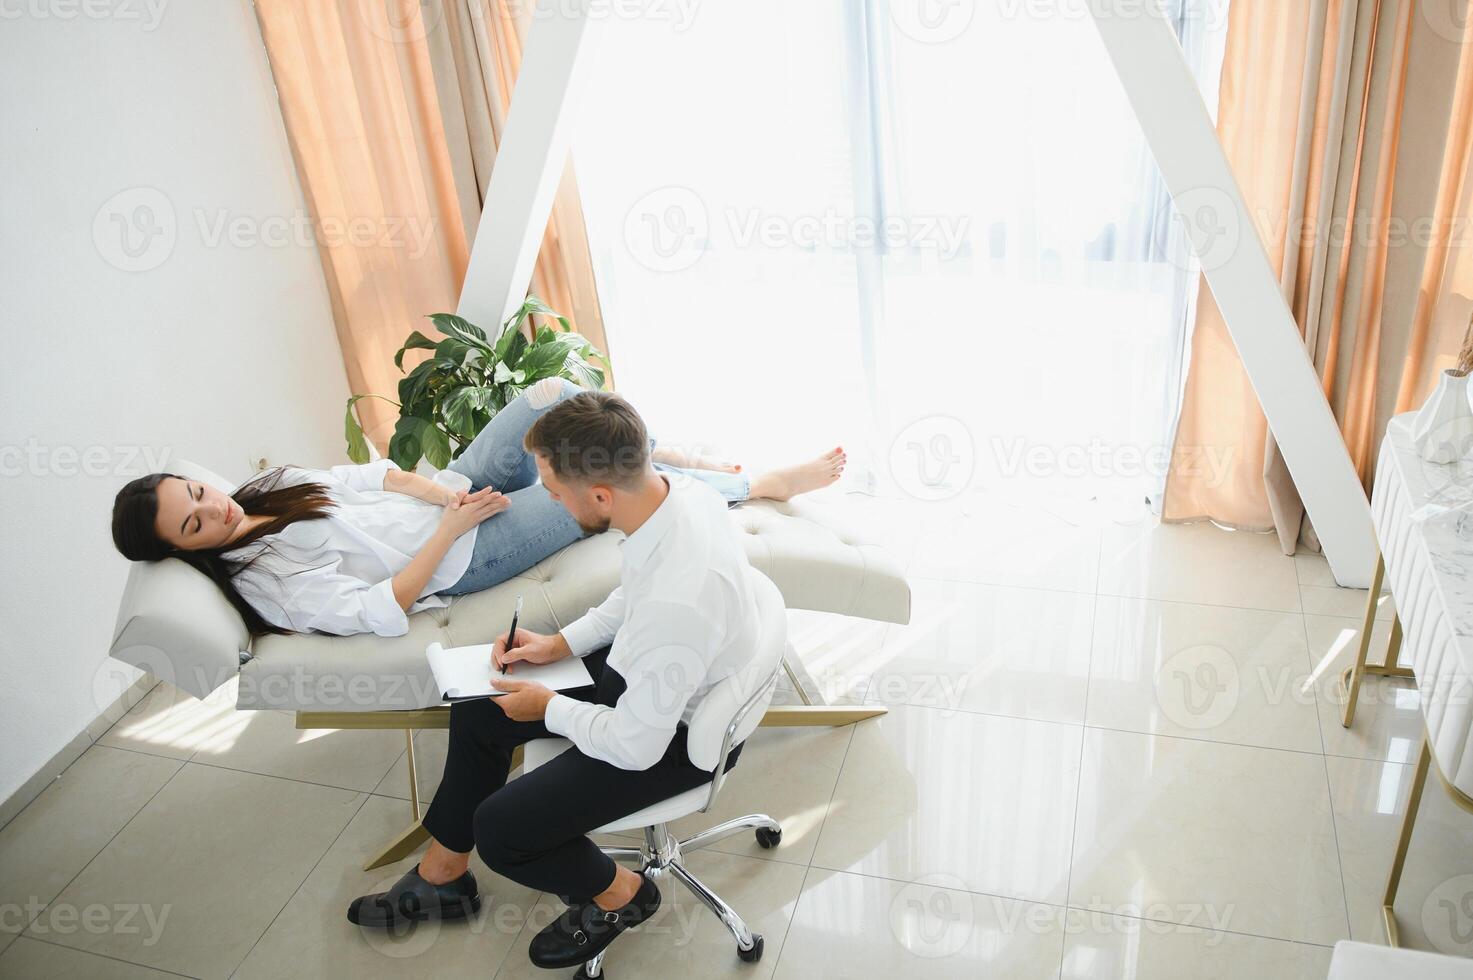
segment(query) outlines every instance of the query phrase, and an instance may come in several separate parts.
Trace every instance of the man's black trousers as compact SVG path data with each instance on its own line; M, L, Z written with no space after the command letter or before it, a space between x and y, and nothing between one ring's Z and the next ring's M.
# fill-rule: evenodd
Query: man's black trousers
M474 846L489 869L525 886L586 902L607 889L614 880L616 865L585 835L603 824L710 781L711 773L697 768L687 757L686 726L679 726L663 757L649 769L633 772L590 757L573 747L549 762L507 784L512 750L527 741L555 736L540 722L511 721L493 698L456 702L451 709L448 752L442 782L422 823L434 838L452 851L469 852ZM607 648L583 658L595 685L561 692L579 700L613 706L626 686L623 677L606 666ZM733 766L742 748L738 745L727 758L726 768Z

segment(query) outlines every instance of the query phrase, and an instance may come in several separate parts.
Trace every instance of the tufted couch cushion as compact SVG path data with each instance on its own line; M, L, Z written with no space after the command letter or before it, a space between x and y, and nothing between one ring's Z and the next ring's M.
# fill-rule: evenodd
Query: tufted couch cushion
M409 617L409 633L392 639L369 634L342 637L323 634L269 635L249 643L240 618L209 581L178 560L132 566L119 613L111 654L201 698L239 673L238 708L355 711L418 708L440 703L423 652L431 641L449 646L485 642L508 626L517 594L524 596L521 625L538 632L552 632L573 621L606 596L618 582L619 556L617 533L585 538L493 589L455 597L446 608L426 610ZM909 620L910 592L900 568L879 549L838 526L813 506L760 501L739 506L729 513L740 527L751 563L777 584L788 606L901 623ZM228 488L231 484L193 464L179 463L175 472Z

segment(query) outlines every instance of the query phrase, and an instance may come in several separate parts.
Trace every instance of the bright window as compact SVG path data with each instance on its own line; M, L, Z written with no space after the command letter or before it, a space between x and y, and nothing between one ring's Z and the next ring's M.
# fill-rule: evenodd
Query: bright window
M934 17L919 19L901 2L708 0L679 17L675 7L609 23L593 92L580 117L575 154L617 378L664 438L717 444L753 466L808 455L842 441L875 487L916 478L891 465L913 448L921 467L938 434L948 440L940 451L970 451L973 486L1029 492L1040 483L1069 494L1115 494L1135 500L1157 492L1180 393L1185 328L1196 281L1165 191L1091 21L1068 4L936 4L932 14L970 13L961 30ZM1215 105L1227 3L1192 3L1177 27L1210 105Z

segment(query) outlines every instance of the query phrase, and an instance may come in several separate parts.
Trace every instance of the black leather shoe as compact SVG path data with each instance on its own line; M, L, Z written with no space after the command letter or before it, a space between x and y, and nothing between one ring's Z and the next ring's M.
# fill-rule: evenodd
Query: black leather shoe
M532 939L529 949L529 957L534 965L542 968L559 969L585 963L605 950L619 934L628 929L636 927L653 916L660 906L660 893L653 881L642 875L642 884L631 902L617 910L605 911L592 901L571 906Z
M354 899L347 912L347 919L354 924L368 928L397 929L413 923L432 919L457 920L468 918L477 912L481 904L474 875L468 870L460 877L446 884L435 885L420 877L417 866L407 872L386 892L370 894Z

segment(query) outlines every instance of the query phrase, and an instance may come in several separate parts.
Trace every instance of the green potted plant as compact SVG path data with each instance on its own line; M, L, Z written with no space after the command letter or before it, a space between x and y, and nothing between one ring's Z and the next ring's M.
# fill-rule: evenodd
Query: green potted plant
M444 339L436 341L415 329L395 355L395 364L402 371L405 352L421 348L435 353L407 373L399 382L397 404L401 413L389 444L389 459L406 471L413 470L422 457L439 470L459 455L496 413L532 383L550 377L564 377L591 389L601 388L606 374L590 361L607 359L562 316L533 295L505 322L493 341L481 328L454 314L438 313L429 317ZM369 461L368 445L353 408L361 398L382 396L367 393L348 398L345 426L348 457L359 464ZM534 314L557 320L560 330L531 323L530 340L522 328Z

